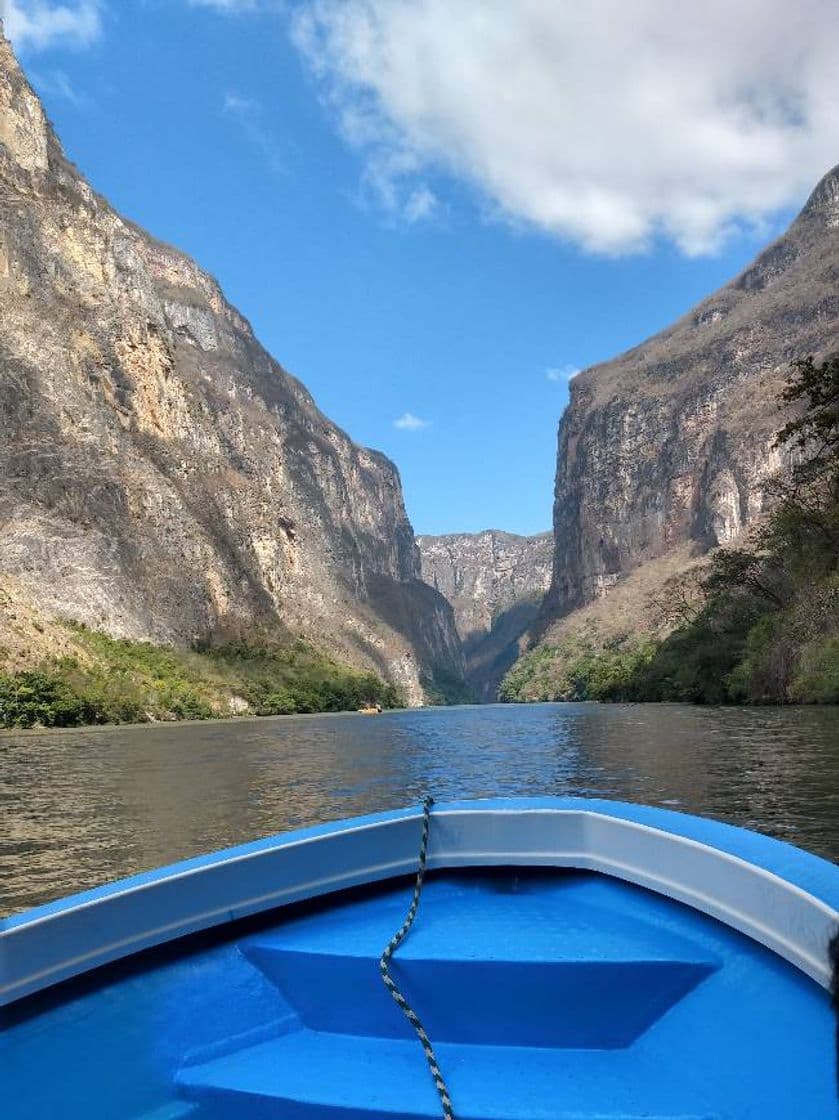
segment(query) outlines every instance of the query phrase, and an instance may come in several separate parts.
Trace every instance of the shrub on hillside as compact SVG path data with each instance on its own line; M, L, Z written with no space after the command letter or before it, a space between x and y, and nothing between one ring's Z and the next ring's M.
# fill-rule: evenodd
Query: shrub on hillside
M101 722L99 713L88 699L78 694L59 677L41 670L19 672L11 676L0 676L0 726L29 728L34 726L53 727L70 727L88 723Z
M202 652L154 646L150 643L113 638L75 623L67 623L80 647L87 652L84 660L63 656L28 672L0 677L0 727L69 726L91 723L115 723L208 718L232 713L231 697L245 701L249 711L261 715L351 710L370 704L393 707L402 701L398 690L372 674L340 664L304 642L251 645L243 642Z

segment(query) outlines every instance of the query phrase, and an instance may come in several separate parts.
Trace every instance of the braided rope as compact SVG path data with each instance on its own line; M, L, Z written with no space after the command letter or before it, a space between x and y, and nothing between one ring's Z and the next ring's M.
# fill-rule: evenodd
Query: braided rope
M390 976L389 967L392 956L407 935L417 914L426 868L430 813L434 798L427 796L423 802L423 820L418 869L411 903L404 922L388 944L381 957L379 964L382 979L388 991L412 1026L421 1044L441 1102L444 1120L455 1120L448 1088L442 1074L431 1042L420 1020Z

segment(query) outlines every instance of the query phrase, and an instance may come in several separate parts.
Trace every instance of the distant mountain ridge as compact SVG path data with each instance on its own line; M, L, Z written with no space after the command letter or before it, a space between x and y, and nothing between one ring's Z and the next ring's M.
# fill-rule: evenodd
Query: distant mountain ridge
M519 654L518 639L535 618L550 581L553 549L552 533L548 532L532 536L521 536L496 530L488 530L478 533L418 537L423 579L451 603L465 655L467 679L478 699L493 701L501 678Z
M449 604L420 578L420 556L405 512L398 470L383 454L358 446L318 410L308 392L259 345L246 319L226 301L216 281L182 252L160 243L112 210L67 160L6 39L0 41L0 296L3 308L0 343L0 605L26 600L26 617L70 617L116 635L182 644L281 629L309 638L333 654L380 673L417 705L435 674L462 679L463 659ZM0 609L0 622L15 639L16 611Z

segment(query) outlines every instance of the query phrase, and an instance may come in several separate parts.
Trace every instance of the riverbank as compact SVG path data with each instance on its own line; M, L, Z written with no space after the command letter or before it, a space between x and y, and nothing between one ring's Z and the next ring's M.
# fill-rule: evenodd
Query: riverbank
M794 531L780 530L776 524L790 513L781 509L762 535L761 547L750 550L719 550L705 569L696 569L664 588L662 613L675 621L663 633L651 634L580 632L567 634L560 642L539 646L520 659L503 680L498 698L507 702L560 701L641 702L684 702L704 704L776 705L839 704L839 569L830 545L806 539L799 524Z
M793 645L788 636L796 620L788 615L757 623L743 633L720 633L707 624L675 631L662 641L649 637L627 638L611 649L600 648L572 638L558 646L542 646L523 657L503 681L498 698L508 703L597 701L603 703L689 703L715 705L839 705L839 638L828 636Z
M385 708L401 707L404 701L398 689L373 674L340 663L303 641L248 643L229 643L203 651L178 649L111 637L70 622L65 624L73 652L44 660L33 667L4 672L0 661L0 728L73 727L88 725L212 719L245 715L263 716L347 711L378 704Z

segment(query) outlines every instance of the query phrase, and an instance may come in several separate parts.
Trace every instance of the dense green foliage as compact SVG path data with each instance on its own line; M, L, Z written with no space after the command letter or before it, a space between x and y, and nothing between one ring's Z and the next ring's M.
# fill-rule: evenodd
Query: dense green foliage
M504 678L499 690L499 699L508 702L547 700L577 701L584 700L608 700L623 692L655 653L655 643L647 639L636 642L617 641L604 648L578 638L570 638L558 646L543 645L539 647L518 661Z
M158 647L148 643L117 639L68 623L84 656L56 658L34 669L0 676L0 727L67 727L85 724L139 722L153 720L202 719L244 713L267 715L353 710L371 703L393 708L402 702L398 690L369 672L362 672L340 664L304 642L246 644L239 642L199 652Z
M614 648L595 650L570 644L534 650L517 664L503 682L500 697L507 700L566 699L685 701L704 703L839 703L839 357L817 364L810 358L794 364L781 403L804 402L803 413L780 430L778 442L792 447L800 461L776 487L774 509L750 549L719 549L700 583L698 599L683 603L679 625L661 642L618 642Z
M421 682L426 698L427 703L433 706L468 704L476 702L474 694L464 679L443 666L433 666L430 674L421 676Z
M212 649L207 655L226 676L238 682L238 692L259 715L268 715L353 710L378 703L383 707L396 707L402 703L398 688L384 682L371 672L362 672L340 664L302 641L288 645L233 643Z

